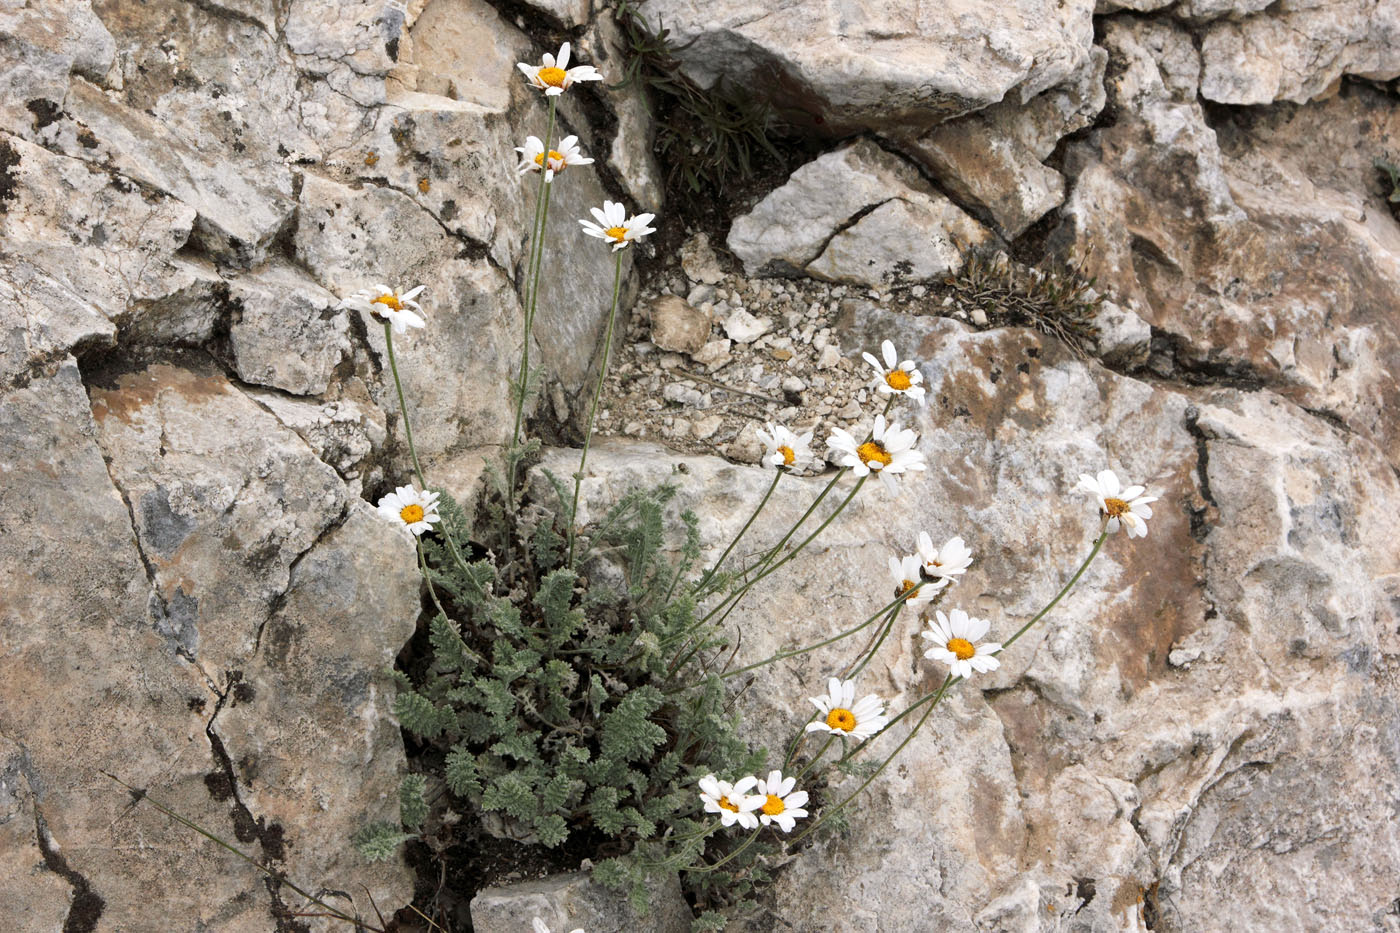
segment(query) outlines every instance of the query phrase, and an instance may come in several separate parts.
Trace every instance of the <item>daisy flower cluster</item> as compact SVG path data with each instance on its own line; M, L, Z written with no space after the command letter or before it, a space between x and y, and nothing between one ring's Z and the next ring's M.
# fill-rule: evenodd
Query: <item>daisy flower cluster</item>
M780 770L772 770L765 779L750 775L732 783L719 780L712 773L699 780L700 797L706 812L717 814L724 828L737 824L743 829L752 830L764 826L777 826L784 834L792 831L798 819L804 818L809 814L804 807L810 797L805 790L796 790L796 777L784 777Z
M915 431L901 428L898 422L889 422L883 412L875 417L870 434L863 441L841 428L832 428L825 445L834 456L835 461L861 479L875 473L891 494L898 492L897 477L905 473L925 471L927 466L923 453L916 448L918 436ZM810 430L800 435L786 427L769 423L756 434L764 447L762 464L789 472L802 472L820 462L811 448L814 432ZM878 390L889 396L902 395L918 401L923 399L922 377L912 360L899 361L893 344L886 340L882 349L889 367L882 367L877 359L868 353L864 356L876 369L878 376L874 384Z

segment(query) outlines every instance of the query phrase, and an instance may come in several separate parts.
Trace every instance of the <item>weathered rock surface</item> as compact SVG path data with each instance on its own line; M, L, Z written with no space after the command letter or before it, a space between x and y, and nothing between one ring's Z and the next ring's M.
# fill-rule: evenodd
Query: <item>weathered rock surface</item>
M682 894L678 877L674 873L665 877L653 877L648 881L649 909L645 916L634 911L625 899L592 881L586 873L565 873L535 881L484 889L472 900L470 909L473 928L481 933L511 933L531 929L533 919L539 917L551 930L569 931L578 928L599 933L629 933L640 930L662 933L687 933L691 928L691 911Z
M1400 432L1383 413L1400 401L1395 375L1400 347L1391 307L1400 284L1400 232L1372 184L1371 158L1400 128L1395 108L1379 95L1360 87L1324 103L1211 126L1196 98L1200 58L1186 32L1165 23L1109 20L1104 41L1124 65L1109 87L1118 120L1071 147L1066 159L1076 177L1061 233L1104 289L1170 339L1174 363L1185 370L1268 384L1306 408L1326 411L1379 443L1393 462L1400 462Z
M912 166L868 141L862 141L819 157L793 173L792 177L732 224L727 243L751 275L802 271L827 280L879 286L931 278L961 268L964 251L991 243L990 233L920 178Z
M6 528L25 515L30 534L5 534L0 731L6 738L6 808L29 814L30 847L6 851L4 890L34 898L12 920L18 930L148 929L157 904L164 919L237 931L267 930L291 894L128 794L101 774L107 770L303 882L348 888L364 882L382 904L405 898L407 879L400 866L367 867L342 841L368 818L393 817L401 746L388 722L366 733L364 722L383 722L389 696L377 670L397 652L416 613L418 588L409 543L345 498L341 485L299 440L208 368L178 369L165 364L118 375L88 396L72 361L0 399L4 462L25 472L23 489L6 484L0 502ZM283 615L294 612L299 638L316 658L315 673L293 678L287 655L269 656ZM317 785L351 782L307 806L309 788L279 776L290 761L314 771ZM168 883L177 862L183 885ZM340 694L325 692L340 677ZM277 804L293 792L295 806Z
M1394 3L1118 0L1010 3L753 5L650 0L645 14L669 28L691 75L765 90L782 114L833 136L875 134L811 161L732 226L728 245L749 271L814 276L880 291L824 330L829 311L714 294L725 277L712 252L691 239L667 288L711 305L717 330L684 342L710 373L760 355L786 367L758 390L851 418L861 403L834 379L887 336L923 366L930 406L913 413L931 469L892 500L873 483L787 577L765 582L729 621L744 632L739 664L821 637L886 598L886 558L920 531L968 537L978 561L948 598L1008 631L1042 607L1083 552L1097 520L1067 489L1080 472L1111 465L1161 494L1147 540L1114 539L1069 597L988 676L960 688L851 812L851 826L783 866L751 929L1182 931L1397 930L1397 548L1400 236L1371 163L1400 137L1393 99L1346 76L1385 81L1400 73L1400 12ZM426 327L394 343L428 475L467 498L512 422L506 385L519 362L524 268L538 176L518 176L513 148L544 129L546 105L515 71L563 36L527 33L485 0L145 0L0 1L0 914L19 932L322 929L284 888L127 795L106 769L307 885L370 894L387 915L408 900L411 879L403 863L365 864L346 841L365 822L394 819L402 751L383 678L420 609L411 541L365 502L408 476L404 430L380 324L337 309L338 298L372 282L425 286ZM662 191L644 96L592 86L561 101L554 137L575 132L597 166L570 168L554 185L535 349L557 415L586 381L612 296L611 254L575 226L604 196L656 211ZM878 310L893 287L954 273L966 248L1008 237L1034 251L1042 233L1099 279L1102 369L1027 331L972 331L948 320ZM580 517L588 521L631 485L676 480L715 556L768 485L763 469L606 439L596 444ZM842 646L769 668L740 700L756 742L793 729L847 651ZM475 919L523 930L536 912L557 930L647 929L596 892L531 900L517 888ZM752 426L733 434L714 386L669 377L655 404L680 407L672 431L754 463L762 453ZM588 0L538 0L528 27L557 23L614 82L626 60L622 40ZM908 621L861 678L898 708L940 681ZM822 481L794 478L750 533L753 549L777 540ZM554 450L544 463L567 476L577 454ZM856 785L850 776L818 792L828 802ZM578 879L550 879L539 891L583 890Z
M897 139L902 148L929 170L963 206L989 215L1002 237L1013 239L1064 201L1064 180L1059 172L1043 164L1061 138L1090 124L1105 104L1103 80L1108 55L1096 46L1088 60L1069 80L1023 104L1011 99L965 117L942 124L921 135Z
M1301 103L1327 95L1345 73L1384 81L1400 76L1400 3L1357 0L1322 3L1305 1L1237 11L1246 15L1219 19L1207 25L1200 44L1203 66L1200 91L1206 99L1229 104L1260 104L1283 100ZM1228 8L1218 12L1237 12Z
M773 97L776 104L808 113L826 130L835 134L901 124L927 125L1016 96L1024 100L1063 81L1087 59L1092 41L1092 2L1054 4L1033 0L994 5L963 3L932 7L910 0L867 6L800 0L760 11L742 2L700 2L696 0L652 0L643 14L668 28L687 71L706 87L721 77Z
M652 303L648 309L652 341L661 349L690 354L696 353L708 342L711 326L710 317L678 296L667 296Z

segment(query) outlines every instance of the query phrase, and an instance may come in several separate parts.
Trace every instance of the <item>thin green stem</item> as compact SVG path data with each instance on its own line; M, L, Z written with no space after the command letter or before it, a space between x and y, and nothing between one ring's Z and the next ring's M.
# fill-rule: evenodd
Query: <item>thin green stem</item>
M897 597L891 602L882 607L860 624L824 640L811 645L785 652L780 652L764 660L721 674L726 679L766 665L771 663L811 652L844 639L868 627L890 611L897 612L900 607L918 588L915 587Z
M759 835L759 830L753 830L748 837L740 846L730 853L717 861L704 866L686 868L681 870L691 873L703 873L715 871L741 854L756 841Z
M1027 622L1002 644L1002 649L997 654L1007 649L1050 611L1070 590L1078 581L1098 554L1109 533L1105 528L1095 540L1091 551L1070 579L1048 604Z
M622 249L616 249L615 273L611 306L604 341L604 354L586 426L585 437L578 470L575 474L575 481L567 528L568 544L568 567L573 569L576 535L575 522L581 485L593 433L595 419L609 366L616 316L619 302L622 273Z
M548 159L556 113L557 97L550 97L549 102L549 113L547 129L544 140L544 163L541 167L526 273L526 291L524 303L524 336L512 439L512 447L519 445L525 400L528 393L529 367L529 352L538 297L539 274L544 247L544 231L547 221L550 187L547 177ZM512 501L515 493L516 460L511 458L506 492Z
M701 597L707 584L714 578L724 561L735 548L761 512L769 500L780 480L784 471L778 467L772 482L751 515L728 546L716 561L712 567L703 574L701 579L696 583L694 592L697 598Z
M809 762L793 777L800 779L817 764L830 746L835 740L835 736L829 734L822 746ZM784 767L786 768L790 764L790 760L785 762ZM804 735L806 734L804 725ZM813 720L809 719L809 723Z
M859 479L850 492L827 518L819 525L815 531L792 548L779 560L760 571L757 576L745 583L730 599L727 606L721 605L708 613L701 621L709 621L722 606L725 611L714 624L718 626L724 621L750 589L759 582L793 559L809 544L847 507L869 476L868 474ZM825 489L822 495L827 494Z
M402 387L394 353L392 325L388 320L384 323L387 354L398 398L403 421L405 435L415 472L423 490L427 491L427 485L424 473L421 467L412 436L410 421L406 406L405 396Z
M795 845L818 828L827 820L848 805L870 785L916 736L931 713L943 696L953 679L950 673L934 696L933 700L908 735L880 765L872 774L868 776L854 792L832 808L824 809L821 816L807 827L803 832L789 840L789 845ZM894 724L892 720L882 732Z
M890 611L885 624L878 629L874 643L858 655L858 662L854 662L843 674L842 679L849 680L861 671L873 658L891 631L904 604L900 604Z

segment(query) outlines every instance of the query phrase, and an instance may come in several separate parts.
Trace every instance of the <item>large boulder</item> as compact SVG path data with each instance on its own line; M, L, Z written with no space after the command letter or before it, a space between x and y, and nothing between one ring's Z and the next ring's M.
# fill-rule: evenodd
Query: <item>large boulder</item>
M722 78L763 93L787 113L804 112L824 131L839 135L854 130L931 124L1013 97L1023 101L1063 81L1087 60L1093 39L1092 2L1049 3L1044 0L1026 0L994 5L966 1L932 7L912 0L866 5L845 5L824 0L799 0L760 10L738 1L651 0L642 11L652 22L666 28L686 71L706 87Z
M790 178L732 224L727 246L742 261L748 274L787 274L802 272L825 280L878 287L936 278L961 268L966 251L989 244L994 239L988 231L920 177L914 166L865 139L821 156L798 169Z

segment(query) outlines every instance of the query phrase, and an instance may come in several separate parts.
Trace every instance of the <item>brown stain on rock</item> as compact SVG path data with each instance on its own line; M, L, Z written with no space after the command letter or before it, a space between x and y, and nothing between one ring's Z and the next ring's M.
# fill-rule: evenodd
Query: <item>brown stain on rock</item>
M136 422L144 412L152 407L163 392L173 391L192 403L198 404L219 399L232 391L229 382L210 365L198 363L189 368L162 362L152 364L144 369L117 374L109 386L93 386L90 395L93 417L100 423L113 416L127 425Z

